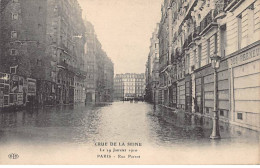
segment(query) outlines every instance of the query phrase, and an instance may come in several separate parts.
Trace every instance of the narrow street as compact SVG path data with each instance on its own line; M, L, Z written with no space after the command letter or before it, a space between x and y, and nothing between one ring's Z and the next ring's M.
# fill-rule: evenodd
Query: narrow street
M258 155L252 152L258 152L259 136L257 132L247 129L223 123L220 123L220 131L222 139L218 141L210 140L209 137L211 133L212 123L210 119L196 117L194 116L174 113L171 111L157 107L155 111L153 106L144 102L133 103L127 102L115 102L110 105L100 107L80 105L48 108L38 110L0 113L0 148L5 149L0 152L0 158L4 155L3 151L7 152L18 152L16 147L21 145L25 147L20 149L20 157L23 158L21 153L25 152L25 155L33 155L42 151L47 150L48 157L57 154L57 150L62 153L65 158L65 150L76 150L86 148L86 151L93 151L88 153L92 159L96 157L95 151L99 149L94 144L98 142L135 142L142 143L142 151L149 148L158 149L157 155L163 150L175 150L177 155L182 151L188 150L187 152L193 155L193 151L197 154L202 154L205 158L205 154L210 155L210 151L215 149L219 152L228 148L228 151L239 150L238 156L242 157L251 154L253 164ZM233 160L226 153L229 162ZM30 149L27 154L25 149ZM197 153L199 149L202 153ZM188 158L190 155L184 154ZM240 158L233 157L234 160ZM148 150L154 152L155 150Z

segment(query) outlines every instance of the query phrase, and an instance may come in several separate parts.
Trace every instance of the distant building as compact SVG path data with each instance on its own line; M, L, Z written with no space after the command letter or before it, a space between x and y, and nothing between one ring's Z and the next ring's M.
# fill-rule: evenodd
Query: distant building
M144 74L126 73L124 74L116 74L115 78L114 79L114 99L116 100L120 100L132 98L143 98L144 94L144 90L145 84Z

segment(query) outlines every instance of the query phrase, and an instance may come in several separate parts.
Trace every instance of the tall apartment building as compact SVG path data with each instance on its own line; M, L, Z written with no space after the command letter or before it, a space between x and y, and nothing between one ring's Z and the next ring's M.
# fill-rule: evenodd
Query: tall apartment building
M2 51L1 60L1 71L19 75L25 78L33 78L37 79L37 102L44 105L60 103L66 103L81 102L83 98L82 93L85 75L83 71L84 65L83 59L85 38L85 29L82 18L82 11L77 0L63 0L59 1L47 0L1 0L1 35L2 43L1 47Z
M247 127L260 130L260 114L259 110L260 104L260 81L259 77L260 73L260 19L260 0L255 0L253 1L244 1L240 3L236 1L229 1L225 9L226 13L226 43L222 44L226 46L225 49L225 53L227 61L229 81L230 104L229 111L229 120L233 123L241 125Z
M86 101L89 102L109 102L113 100L113 90L114 65L111 59L110 59L102 48L102 46L95 33L94 26L89 22L85 20L84 23L85 23L86 31L86 39L84 59L85 63L85 71L88 73L86 74L85 87Z
M150 40L151 44L150 46L150 50L146 66L146 91L145 96L149 102L154 102L158 103L159 77L159 43L158 34L159 24L157 24L155 29Z
M107 57L105 57L104 62L104 92L105 92L104 95L104 100L102 101L107 102L111 102L113 101L114 81L114 65L111 59Z
M260 7L260 0L249 1L221 0L212 1L190 0L179 1L175 0L165 0L162 6L162 14L158 36L160 48L160 88L161 98L160 102L166 106L174 107L180 109L186 110L193 113L213 117L214 95L214 71L211 65L211 57L216 56L221 57L220 67L217 71L218 83L218 101L217 103L221 120L254 129L260 129L260 119L259 106L260 98L258 93L260 88L258 77L260 72L259 65L259 43L260 21L259 17Z
M114 99L116 100L120 100L132 98L143 98L144 94L145 83L144 74L126 73L124 74L116 74L115 78L114 79Z
M86 30L86 34L84 35L88 38L86 38L85 49L85 54L84 58L85 62L85 70L87 73L85 82L85 86L86 102L95 102L96 88L96 68L95 59L96 50L95 45L97 38L95 33L94 26L89 22L85 20L84 22L85 24Z

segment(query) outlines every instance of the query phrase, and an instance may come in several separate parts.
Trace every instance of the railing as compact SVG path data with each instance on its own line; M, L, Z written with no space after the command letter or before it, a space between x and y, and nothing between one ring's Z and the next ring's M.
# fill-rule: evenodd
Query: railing
M192 32L188 37L187 41L187 45L190 45L188 44L192 43L193 37Z
M225 7L229 4L230 4L232 0L218 0L215 5L215 9L212 11L210 11L200 23L199 31L196 31L198 32L196 33L201 32L209 25L213 22L215 21L215 17L221 13L224 12Z
M223 0L225 1L224 4L225 2L225 7L224 8L231 4L231 3L235 3L235 4L241 0Z
M197 26L194 31L193 36L193 38L196 38L199 34L201 31L201 30L200 26Z
M216 6L214 11L213 14L214 12L214 17L215 17L219 14L223 12L224 12L225 7L227 6L227 2L226 1L228 0L220 0L216 2L215 6Z
M62 67L66 69L68 68L68 64L67 63L63 61L59 61L57 65Z
M175 55L177 59L180 57L181 57L181 50L178 46L175 51Z
M200 23L200 26L202 32L209 24L213 22L212 12L209 12L205 17Z

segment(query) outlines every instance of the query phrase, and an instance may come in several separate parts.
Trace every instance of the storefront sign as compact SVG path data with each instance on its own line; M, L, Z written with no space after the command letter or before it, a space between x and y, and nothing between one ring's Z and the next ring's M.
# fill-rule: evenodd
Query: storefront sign
M228 63L229 67L234 67L251 61L258 59L260 54L260 45L257 46L252 48L233 57L228 60Z

